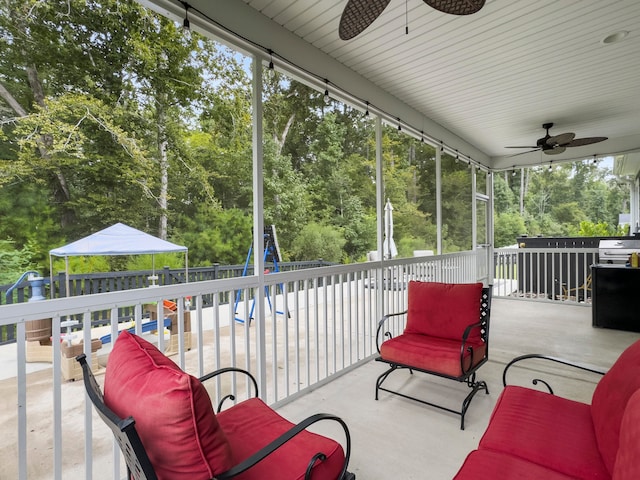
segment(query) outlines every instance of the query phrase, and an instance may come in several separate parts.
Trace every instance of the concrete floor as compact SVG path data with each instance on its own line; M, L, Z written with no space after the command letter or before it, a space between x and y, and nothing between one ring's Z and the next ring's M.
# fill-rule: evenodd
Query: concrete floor
M474 399L466 415L465 430L461 430L458 416L383 392L378 402L374 400L375 380L387 365L373 361L280 408L279 413L294 422L314 413L325 412L340 416L349 425L352 441L350 469L360 480L417 479L450 479L455 475L468 453L476 447L488 423L489 417L502 388L502 370L511 358L526 353L542 353L574 360L607 370L624 349L640 337L637 333L595 328L591 327L591 307L497 299L492 304L490 336L490 361L479 370L478 378L488 382L490 394L479 393ZM514 383L530 386L531 372L550 382L556 394L589 403L599 376L590 374L578 375L569 370L558 370L533 363L530 367L513 370ZM457 409L467 393L466 385L418 374L411 375L407 372L397 372L388 381L416 395L450 405ZM318 432L340 439L340 429L328 424L317 428Z
M490 338L490 361L479 370L478 378L488 382L490 394L478 393L466 414L465 430L461 432L459 416L383 392L378 402L374 400L375 380L385 370L386 364L371 361L279 408L279 413L294 423L314 413L323 412L339 415L349 425L352 441L350 469L359 480L420 479L452 479L467 454L476 447L486 427L493 407L502 389L502 372L505 364L516 355L537 352L575 360L607 369L626 347L640 338L640 334L591 327L591 306L569 305L502 299L494 299L492 304ZM50 373L46 369L29 374L29 479L50 479L50 433L51 414ZM67 382L62 385L63 406L68 413L64 432L65 478L83 478L82 436L74 434L71 418L81 423L84 406L82 382ZM468 392L466 385L421 374L410 375L406 372L396 372L387 383L401 387L407 392L457 409ZM598 377L532 364L530 369L516 369L513 376L517 383L530 385L531 374L550 381L557 394L589 403ZM93 473L96 480L111 478L111 434L94 414ZM15 383L11 377L0 381L0 411L8 414L0 418L0 431L16 432L15 403ZM18 478L12 471L17 455L16 439L6 434L0 441L0 450L6 452L8 461L0 473L0 478ZM316 431L340 440L344 438L341 429L331 421L317 425ZM43 458L39 452L48 452Z

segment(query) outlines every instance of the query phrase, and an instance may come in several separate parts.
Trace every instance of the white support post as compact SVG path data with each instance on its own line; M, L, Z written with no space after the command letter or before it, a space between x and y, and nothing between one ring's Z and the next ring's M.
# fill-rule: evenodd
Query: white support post
M375 125L376 157L376 193L377 243L378 258L381 266L384 262L383 242L384 206L385 202L384 195L384 173L383 162L382 139L382 120L378 115ZM377 310L375 317L376 321L380 318L385 310L384 295L378 295L376 304ZM384 281L382 268L377 268L375 281L377 285L382 286Z
M477 236L478 232L477 227L477 186L477 173L475 168L470 163L471 167L471 180L472 192L471 191L472 204L472 251L477 253L477 249L478 245L477 240Z
M492 171L489 171L486 176L487 187L486 186L489 197L488 204L487 227L488 257L488 272L489 282L492 283L495 276L495 267L493 259L494 257L494 175Z
M27 418L26 405L27 397L26 388L27 384L26 379L26 330L24 320L16 324L17 362L17 378L16 376L18 395L17 394L18 438L18 472L19 476L18 480L27 480Z
M436 215L437 237L437 254L439 255L443 254L442 249L442 201L441 197L442 191L441 172L442 170L441 165L442 157L440 148L436 148Z
M266 400L266 385L267 377L265 317L264 306L265 297L264 284L264 259L261 254L264 250L264 190L263 181L264 175L263 168L264 164L263 153L263 112L262 93L263 87L262 76L263 70L262 63L264 58L254 54L252 65L252 72L253 76L252 83L253 89L252 96L253 126L252 130L253 136L252 140L253 160L253 229L254 273L259 278L258 287L255 293L255 303L254 320L256 328L257 342L257 379L261 397Z

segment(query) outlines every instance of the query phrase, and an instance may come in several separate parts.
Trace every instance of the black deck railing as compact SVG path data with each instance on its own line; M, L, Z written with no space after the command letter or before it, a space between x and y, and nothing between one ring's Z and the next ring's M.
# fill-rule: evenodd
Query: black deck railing
M53 277L53 286L50 278L44 278L44 297L49 298L59 298L127 290L148 287L154 283L159 286L179 284L185 283L185 269L172 269L166 267L155 271L150 270L83 274L73 274L68 276L63 271ZM223 265L215 264L208 267L193 267L188 270L189 283L203 281L241 277L244 273L245 265ZM32 295L31 284L27 279L13 289L7 297L7 291L14 285L0 285L0 305L27 302ZM313 261L291 262L278 263L279 271L289 271L326 266L334 264L320 259ZM15 342L15 325L0 326L0 345ZM110 324L110 310L93 312L92 327ZM121 321L127 321L134 318L133 307L123 307L118 309L118 316ZM213 295L204 295L202 300L205 307L213 304ZM229 293L224 293L218 300L219 305L229 303ZM246 275L253 275L253 265L248 265ZM83 320L80 318L69 318L73 320ZM157 277L154 281L151 276ZM67 284L69 293L67 296Z

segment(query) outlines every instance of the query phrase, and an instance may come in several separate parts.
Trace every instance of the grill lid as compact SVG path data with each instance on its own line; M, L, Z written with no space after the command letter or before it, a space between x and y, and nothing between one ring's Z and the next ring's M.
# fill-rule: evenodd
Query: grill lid
M640 252L640 239L634 238L627 239L602 239L599 243L599 254L601 263L616 262L626 262L629 256L633 252Z

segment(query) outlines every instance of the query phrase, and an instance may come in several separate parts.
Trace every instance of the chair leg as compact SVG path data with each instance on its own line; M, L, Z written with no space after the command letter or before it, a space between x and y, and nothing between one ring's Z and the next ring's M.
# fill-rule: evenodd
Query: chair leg
M462 404L461 415L461 430L464 430L464 421L466 412L473 398L479 390L485 390L485 392L488 396L489 392L488 387L485 381L475 381L475 373L466 381L467 385L473 390L467 395Z
M396 365L391 365L391 367L378 377L376 382L375 399L376 400L378 400L378 395L380 387L382 384L390 374L398 368Z
M464 400L460 411L454 410L444 406L436 404L407 395L396 391L381 387L391 373L399 369L408 369L413 375L413 369L406 367L391 364L389 368L378 377L376 383L375 400L378 400L379 390L383 390L390 393L412 400L456 414L461 416L461 430L464 430L464 422L466 412L473 398L479 390L484 390L487 395L489 394L488 386L485 381L476 381L476 376L475 371L470 377L463 381L471 390Z

